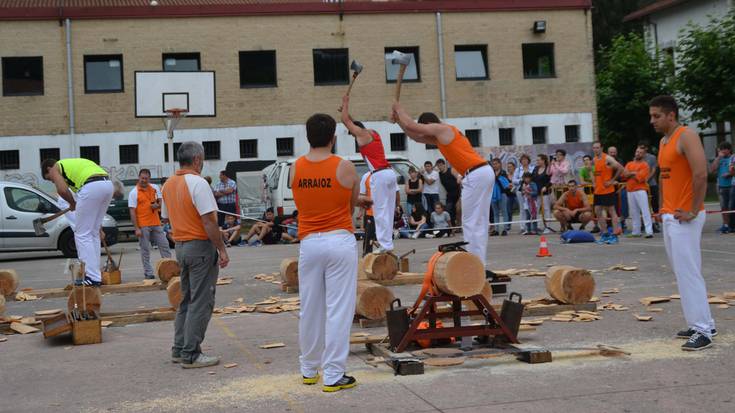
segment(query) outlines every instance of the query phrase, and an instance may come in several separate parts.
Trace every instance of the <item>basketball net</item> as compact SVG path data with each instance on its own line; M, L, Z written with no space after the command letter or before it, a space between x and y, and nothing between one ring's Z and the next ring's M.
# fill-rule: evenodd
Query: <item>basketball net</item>
M167 115L164 122L167 132L168 137L171 138L173 137L173 132L181 120L185 117L188 112L183 109L174 108L166 110Z

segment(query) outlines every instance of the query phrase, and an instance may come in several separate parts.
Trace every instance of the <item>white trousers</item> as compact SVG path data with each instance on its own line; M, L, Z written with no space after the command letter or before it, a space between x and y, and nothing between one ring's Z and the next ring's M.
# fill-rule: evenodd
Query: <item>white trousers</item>
M100 230L103 218L111 201L113 193L113 183L109 181L96 181L84 185L78 192L76 199L75 219L76 223L74 233L79 260L85 263L86 276L94 281L101 282L100 261L101 246L100 235Z
M382 249L387 250L393 250L393 221L396 204L397 177L394 171L389 168L372 173L370 180L371 195L373 202L373 213L375 221L376 231L376 238Z
M464 241L470 243L466 246L468 251L480 258L484 266L487 261L487 251L489 219L491 200L495 179L493 168L487 165L468 173L462 180L461 200L462 204L462 228Z
M662 214L663 234L667 255L677 281L683 313L688 326L711 339L711 329L715 328L714 321L711 316L706 287L701 271L701 236L703 227L706 220L706 215L704 211L700 211L696 218L689 222L681 223L671 214Z
M301 372L304 377L314 377L321 365L324 373L324 384L329 385L336 383L344 375L350 346L350 330L355 310L358 259L356 241L354 235L346 231L308 235L300 244L298 267L299 275L299 294L301 304L299 326L300 360Z
M641 215L643 219L646 235L652 235L653 233L651 216L648 201L648 193L644 190L637 190L639 191L628 192L627 196L629 212L632 222L632 234L637 235L641 235Z

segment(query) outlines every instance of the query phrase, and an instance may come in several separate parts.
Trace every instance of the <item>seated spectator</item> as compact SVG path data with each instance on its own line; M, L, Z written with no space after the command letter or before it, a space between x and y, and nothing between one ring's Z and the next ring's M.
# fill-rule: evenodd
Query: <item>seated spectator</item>
M280 227L275 226L275 218L273 208L268 208L264 214L262 222L256 222L245 237L244 242L251 246L260 246L264 244L276 244L280 238L281 234ZM254 241L250 240L255 237Z
M529 222L525 224L525 230L521 235L535 235L539 234L538 224L535 220L537 219L537 201L539 193L537 185L533 180L533 175L529 172L525 172L522 176L522 182L520 187L521 203L523 211L523 219L529 221L533 220L535 222Z
M227 215L224 222L222 227L220 227L220 231L224 242L227 248L233 245L240 245L241 241L241 236L240 231L241 227L240 223L235 216Z
M450 227L451 217L449 213L445 211L444 206L441 202L437 202L434 206L434 211L431 215L431 220L432 226L434 230L433 235L438 238L450 235Z
M562 232L568 230L572 230L572 223L580 223L580 230L584 230L586 226L593 218L592 209L588 201L587 196L582 189L578 187L576 180L569 180L567 188L568 188L554 205L554 216L560 223Z
M394 234L396 238L408 238L409 232L409 228L410 230L408 219L405 214L401 205L397 205L395 209L394 218Z
M412 212L409 218L409 228L414 231L411 237L415 239L421 237L425 237L425 230L429 229L426 213L422 205L418 203L412 205Z
M282 228L285 228L285 231L282 231L281 237L283 241L286 241L290 243L298 243L298 212L296 209L292 214L290 218L285 219L281 222Z

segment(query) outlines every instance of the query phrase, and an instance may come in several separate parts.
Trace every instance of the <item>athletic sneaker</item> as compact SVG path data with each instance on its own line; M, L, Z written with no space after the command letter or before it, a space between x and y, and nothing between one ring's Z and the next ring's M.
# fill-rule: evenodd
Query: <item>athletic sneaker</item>
M618 236L616 235L610 235L605 242L608 245L614 245L619 243Z
M323 392L335 392L340 390L352 388L357 385L356 380L354 377L343 375L343 377L335 383L330 385L323 385Z
M727 234L731 231L729 231L729 227L727 225L723 225L716 231L722 234Z
M382 247L378 247L373 253L377 254L386 253L392 253L393 251L394 250L389 250L385 249Z
M550 234L551 234L552 230L548 227L544 229L542 233L545 235Z
M610 236L607 232L603 232L605 233L602 233L599 239L599 240L596 241L597 244L605 244L611 235Z
M678 338L684 339L688 339L696 333L696 330L695 330L691 328L688 329L679 331L676 336ZM711 332L711 336L713 337L717 336L718 333L716 329L712 329Z
M219 364L220 358L213 356L207 356L202 353L200 353L196 359L192 362L188 363L183 361L181 363L181 367L185 369L201 368L213 366Z
M415 230L415 231L411 236L412 239L416 239L420 236L421 232L419 230Z
M320 377L318 373L313 377L310 377L302 376L303 381L302 379L303 384L308 385L312 385L317 384Z
M82 280L81 285L95 287L99 287L101 286L101 282L99 281L95 281L88 277L85 277L83 281Z
M432 233L430 232L425 234L425 238L433 238L436 236Z
M183 362L183 359L180 354L172 351L171 358L171 362L175 364L179 364Z
M653 238L653 234L646 234L644 238L649 239Z
M704 335L696 331L687 341L684 345L681 346L682 350L687 351L699 351L707 348L712 346L712 341Z

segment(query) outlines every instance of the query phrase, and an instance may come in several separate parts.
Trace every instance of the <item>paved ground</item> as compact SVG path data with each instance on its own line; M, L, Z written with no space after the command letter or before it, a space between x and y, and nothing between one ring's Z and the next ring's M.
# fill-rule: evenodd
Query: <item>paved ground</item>
M506 357L484 360L468 360L462 367L428 368L423 376L396 377L386 365L371 366L364 361L371 357L362 346L353 346L348 369L361 382L357 389L326 395L317 387L300 385L298 370L297 313L245 314L215 318L210 325L204 350L238 366L186 371L168 362L173 324L163 322L104 329L104 344L74 347L65 339L44 341L40 335L12 336L0 345L0 412L83 411L142 412L250 411L255 412L343 412L347 411L394 412L536 412L541 411L668 412L698 409L716 412L734 411L735 365L735 308L712 308L720 333L712 349L694 354L678 350L682 342L670 337L684 325L678 301L663 303L651 322L637 322L632 315L645 310L637 301L643 296L676 294L676 287L666 261L661 238L622 241L618 246L560 245L555 235L549 239L553 258L537 259L538 238L515 235L490 239L489 256L492 269L528 267L544 269L548 264L563 263L601 270L617 263L639 266L638 272L606 271L596 274L598 289L619 288L621 293L602 299L630 306L630 311L602 312L604 319L590 323L562 323L547 321L534 332L522 333L521 340L556 348L592 346L599 343L622 346L633 354L629 357L586 356L581 352L556 351L553 364L527 365ZM217 306L223 306L242 296L247 304L280 293L274 285L252 279L254 274L276 272L281 258L296 255L298 246L276 246L259 248L232 248L230 266L220 274L233 277L235 282L217 289ZM707 225L703 245L705 275L710 292L735 291L732 268L735 257L735 235L724 236L713 233L718 221L713 217ZM0 257L0 267L14 267L22 277L22 287L50 287L66 285L62 259L50 254L19 254ZM104 309L110 311L167 305L165 292L153 292L104 296ZM421 271L439 240L400 240L397 245L399 252L414 248L419 251L411 259L412 270ZM135 243L116 245L114 251L124 250L123 275L125 282L143 278ZM35 310L64 307L63 298L26 302L9 302L7 314L31 315ZM514 278L510 288L528 297L544 295L543 278ZM409 301L415 299L419 286L396 287L397 295ZM285 348L262 350L257 345L277 341L285 342Z

